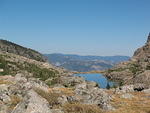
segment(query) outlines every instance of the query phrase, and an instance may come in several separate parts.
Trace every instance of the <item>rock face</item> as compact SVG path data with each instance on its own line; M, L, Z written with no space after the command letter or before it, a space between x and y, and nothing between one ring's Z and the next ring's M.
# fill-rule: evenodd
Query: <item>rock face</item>
M46 60L44 56L38 52L34 50L27 48L21 46L11 42L4 40L0 40L0 51L4 51L10 53L12 53L22 56L32 59L39 61L45 62Z
M146 88L150 87L150 81L149 83L150 79L150 34L149 34L146 44L142 47L136 50L133 56L129 61L118 64L117 66L107 71L106 74L107 77L113 80L121 81L123 85L124 84L136 84L138 83L145 84Z
M144 59L147 60L150 58L150 34L149 34L146 44L142 47L140 48L136 51L135 52L133 58L137 59L138 60Z
M150 32L147 40L147 43L150 43Z

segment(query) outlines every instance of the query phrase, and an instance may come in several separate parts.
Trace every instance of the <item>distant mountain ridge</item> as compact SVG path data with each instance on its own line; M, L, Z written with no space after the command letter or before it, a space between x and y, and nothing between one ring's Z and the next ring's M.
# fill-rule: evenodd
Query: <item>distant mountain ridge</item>
M10 53L14 53L14 54L26 57L30 59L33 59L39 61L45 62L46 60L46 58L40 53L36 51L29 48L26 48L17 44L14 43L6 40L0 39L0 51L2 51Z
M83 56L71 54L65 54L55 53L53 54L45 54L45 55L51 63L57 66L63 67L69 70L74 71L78 71L83 72L95 70L102 70L110 68L114 66L114 65L123 61L126 61L130 59L130 57L126 56Z

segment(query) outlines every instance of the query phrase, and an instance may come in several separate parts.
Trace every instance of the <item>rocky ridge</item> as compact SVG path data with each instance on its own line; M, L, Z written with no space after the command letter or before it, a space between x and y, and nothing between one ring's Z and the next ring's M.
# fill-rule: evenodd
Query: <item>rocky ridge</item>
M150 35L149 33L148 39L145 45L142 47L136 50L133 56L129 61L125 62L123 62L117 65L113 68L108 70L105 74L108 78L116 81L120 81L122 85L125 84L144 84L142 85L146 88L149 88L150 86L150 81L149 83L150 79Z

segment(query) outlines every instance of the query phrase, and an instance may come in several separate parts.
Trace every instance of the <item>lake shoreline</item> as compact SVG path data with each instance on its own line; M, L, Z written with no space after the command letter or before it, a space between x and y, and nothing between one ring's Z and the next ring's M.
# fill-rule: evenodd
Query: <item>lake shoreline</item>
M83 72L71 72L74 74L91 74L96 73L97 74L101 74L105 73L106 70L102 70L104 71L95 71Z
M73 76L78 76L83 77L86 81L90 81L91 82L92 81L97 83L100 87L101 88L105 89L109 87L113 87L117 85L118 84L113 81L110 81L105 75L98 73L79 73L77 74L73 74Z

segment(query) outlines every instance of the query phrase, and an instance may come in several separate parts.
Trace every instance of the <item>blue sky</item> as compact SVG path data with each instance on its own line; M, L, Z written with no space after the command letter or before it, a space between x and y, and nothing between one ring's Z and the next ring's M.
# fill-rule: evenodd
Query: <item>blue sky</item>
M37 50L43 53L65 53L69 54L92 55L108 56L115 55L127 55L131 56L136 49L144 44L150 31L150 0L0 0L0 37L30 48Z

